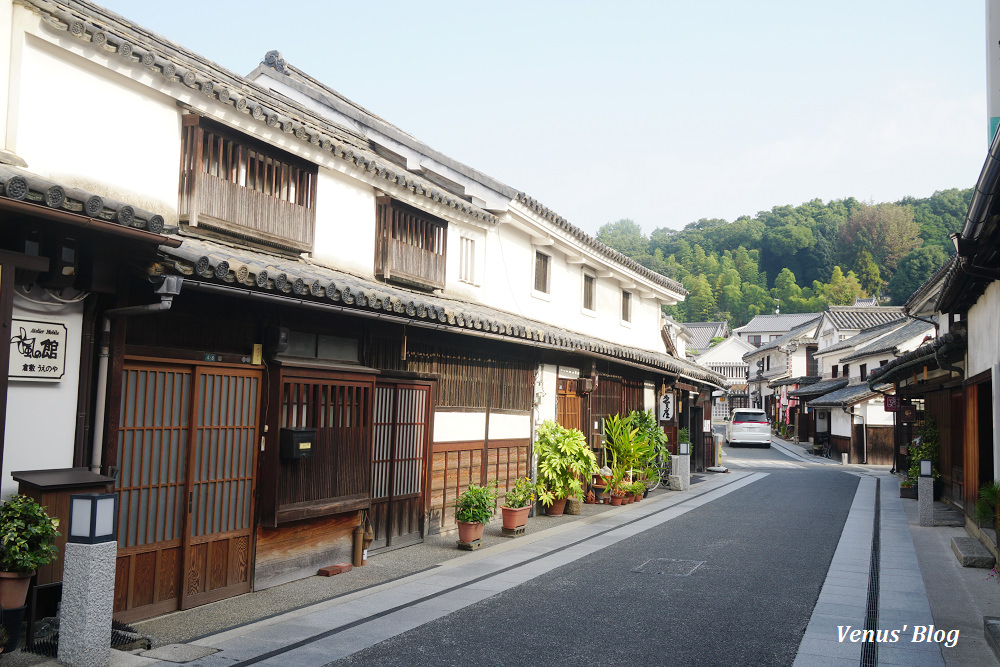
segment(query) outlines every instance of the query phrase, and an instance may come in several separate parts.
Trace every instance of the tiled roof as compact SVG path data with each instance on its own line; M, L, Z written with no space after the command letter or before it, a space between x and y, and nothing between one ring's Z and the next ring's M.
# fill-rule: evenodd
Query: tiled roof
M905 318L891 321L864 329L857 334L847 338L833 345L820 349L817 354L826 356L825 355L846 350L850 350L861 344L865 344L867 342L884 335L896 328L902 326L906 322Z
M163 235L168 231L175 231L177 227L165 228L164 217L133 205L103 197L88 191L48 180L24 169L6 164L0 164L0 200L8 200L4 208L28 206L34 209L18 208L20 214L42 217L58 215L58 221L92 229L97 232L130 237L135 240L156 245L167 243L178 243Z
M752 351L744 355L743 359L746 360L756 354L774 349L791 342L797 342L802 343L815 342L815 328L818 322L820 316L813 314L813 318L788 332Z
M829 393L807 402L807 406L811 408L828 407L845 407L856 404L871 398L879 393L865 383L855 385L850 385L838 390ZM883 391L892 389L892 385L883 385L880 387Z
M909 297L904 305L904 309L909 313L920 309L921 305L925 302L932 299L936 301L937 297L945 283L953 272L957 269L959 259L958 254L954 254L921 285Z
M899 306L871 307L837 306L829 306L827 312L829 318L839 330L864 329L904 317L903 308Z
M873 370L869 373L868 382L893 382L905 376L905 372L909 367L920 363L933 362L934 367L938 366L937 356L939 352L965 351L967 344L967 336L965 332L959 331L954 331L939 337L891 361L887 364Z
M115 56L129 64L139 64L169 82L189 88L212 100L232 107L269 128L278 128L300 141L314 146L376 178L453 209L478 221L494 224L500 222L498 217L433 183L378 155L368 139L351 129L335 124L288 98L227 70L204 58L101 7L82 0L26 0L42 14L46 25L97 46L110 57ZM504 185L503 193L598 252L649 280L683 295L688 294L680 283L653 271L593 238L532 198ZM300 72L289 66L276 50L265 55L265 64L281 73ZM387 125L385 121L350 102L358 112ZM479 181L501 184L480 173ZM479 173L466 167L465 171Z
M818 396L846 387L849 381L846 377L833 379L824 380L788 392L789 397L797 397Z
M106 58L116 58L128 65L139 64L171 84L185 87L210 99L229 106L267 128L277 128L302 143L309 144L383 181L397 185L417 195L456 210L478 221L494 224L500 220L497 216L378 156L371 148L367 139L352 130L333 123L285 97L229 71L202 57L103 8L83 0L24 0L42 14L44 24L98 47Z
M821 313L800 313L798 314L770 314L758 315L745 325L734 329L734 332L744 334L760 332L786 332L821 315Z
M798 377L791 377L775 381L769 384L769 387L774 388L794 384L805 386L817 383L821 380L821 376L800 376Z
M214 288L229 286L239 291L273 295L287 298L292 306L323 307L365 315L376 313L381 317L429 327L476 335L485 335L532 346L549 347L599 356L653 370L666 371L719 387L726 383L723 376L699 365L664 354L612 343L485 306L380 283L301 259L262 252L213 241L185 237L180 248L161 247L162 267Z
M864 357L881 353L898 352L899 346L923 334L932 333L934 329L933 325L920 320L909 320L895 330L886 335L856 349L853 353L840 358L845 362Z
M683 323L692 336L692 340L688 347L699 353L706 351L709 347L712 338L720 337L725 339L728 326L726 322L693 322L695 323Z

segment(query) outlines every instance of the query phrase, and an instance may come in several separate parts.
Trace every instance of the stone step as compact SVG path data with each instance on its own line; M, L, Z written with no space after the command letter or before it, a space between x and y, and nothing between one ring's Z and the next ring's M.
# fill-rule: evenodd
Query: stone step
M963 567L988 568L992 567L995 563L995 559L988 549L975 538L971 537L954 537L952 540L952 549L959 561Z

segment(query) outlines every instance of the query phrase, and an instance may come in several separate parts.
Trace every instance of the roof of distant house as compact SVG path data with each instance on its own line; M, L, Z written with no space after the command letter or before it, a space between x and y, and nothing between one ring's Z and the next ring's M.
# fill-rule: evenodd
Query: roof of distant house
M793 314L770 314L758 315L745 325L734 329L734 333L743 334L762 332L786 332L802 324L819 317L822 313L797 313Z
M841 358L841 361L848 361L876 354L896 352L900 346L917 337L933 332L934 325L925 321L913 319L903 322L893 331L882 337L874 340L866 345L857 346L854 352Z
M810 342L815 342L815 329L821 316L814 314L811 319L788 332L744 355L744 360L755 354L777 348L791 342L805 343Z
M842 330L860 330L895 320L901 319L905 317L902 306L857 307L853 306L828 306L827 315L837 329Z
M702 322L684 323L692 337L692 341L688 346L692 352L696 354L706 351L710 346L712 338L726 338L728 334L728 322Z

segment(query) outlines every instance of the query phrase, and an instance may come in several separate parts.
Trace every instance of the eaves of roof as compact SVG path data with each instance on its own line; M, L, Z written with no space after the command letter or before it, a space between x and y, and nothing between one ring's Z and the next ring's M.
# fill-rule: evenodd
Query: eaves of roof
M0 207L9 210L15 210L21 214L91 229L96 232L128 237L134 240L157 245L179 245L179 241L170 238L163 233L176 228L165 229L164 217L128 203L121 202L81 189L62 185L15 166L0 164Z
M868 383L879 382L895 382L906 375L909 368L916 365L927 363L937 367L942 366L939 357L943 354L947 359L958 353L964 352L967 346L967 336L965 332L954 330L891 361L885 365L870 371L868 379Z
M903 317L898 319L876 325L862 330L857 334L835 344L819 350L816 354L825 356L831 353L852 349L859 345L885 335L893 329L904 325L906 318Z
M821 376L800 376L798 377L792 377L778 380L769 384L769 386L773 388L795 384L802 386L814 384L821 380Z
M812 319L819 317L822 313L807 313L795 314L757 315L747 324L732 330L736 333L743 334L759 332L766 332L789 331Z
M909 320L902 326L881 338L875 340L869 344L858 348L851 354L841 357L841 361L846 362L873 355L899 351L900 346L922 334L933 330L933 325L919 320Z
M849 381L847 378L832 379L824 380L787 392L790 397L796 397L819 396L835 391L846 386Z
M957 267L959 259L958 254L954 254L921 285L915 291L907 300L904 305L904 312L918 314L923 310L922 305L929 301L936 301L940 294L943 287Z
M897 306L863 307L845 306L829 306L828 311L829 318L838 329L859 330L868 328L904 317L903 307Z
M286 299L289 306L328 309L363 316L374 317L463 334L485 336L536 347L546 347L609 359L655 372L667 372L718 388L725 386L725 377L699 365L668 355L612 343L485 306L380 283L301 259L261 252L202 239L185 237L180 248L161 248L162 266L209 290L227 294Z
M850 385L838 390L829 393L807 402L807 406L811 408L824 408L847 407L869 399L881 393L865 383L855 385ZM879 389L886 390L892 389L891 385L882 385Z

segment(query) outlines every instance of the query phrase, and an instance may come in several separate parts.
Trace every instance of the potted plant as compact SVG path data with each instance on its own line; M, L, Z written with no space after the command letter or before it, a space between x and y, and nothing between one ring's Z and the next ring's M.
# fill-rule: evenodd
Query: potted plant
M11 496L0 508L0 608L5 609L19 608L25 605L30 578L39 567L48 564L57 558L56 541L58 520L48 516L43 506L28 496L17 494Z
M900 498L917 499L917 494L916 489L912 480L908 476L900 482Z
M652 410L636 413L635 422L638 432L638 437L647 443L646 456L638 478L644 482L643 497L660 482L661 471L670 458L670 454L667 448L668 438L659 424Z
M504 529L515 529L525 525L535 496L535 487L529 477L519 477L507 491L503 505L501 509L503 525Z
M568 429L549 419L539 424L535 446L535 450L538 457L538 481L536 488L538 498L546 508L546 513L553 516L561 515L565 506L565 500L570 496L582 497L583 493L583 485L581 480L587 480L597 468L595 456L588 445L582 432L577 429Z
M495 485L480 486L472 484L458 497L455 504L459 535L459 541L467 544L481 539L485 526L491 519L495 513L497 496Z
M980 489L974 512L976 520L981 524L987 523L994 529L996 542L1000 549L1000 482L994 481L984 485Z
M908 453L910 460L910 466L907 476L912 485L916 485L920 471L920 460L925 459L932 461L932 476L934 480L934 499L938 501L942 490L940 480L941 474L938 468L939 436L934 419L928 418L919 429L919 435L908 448Z

